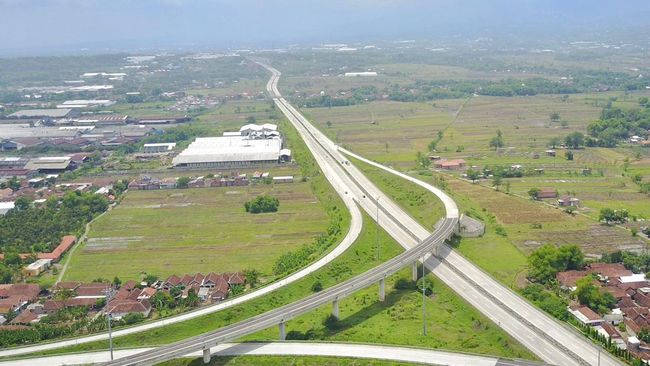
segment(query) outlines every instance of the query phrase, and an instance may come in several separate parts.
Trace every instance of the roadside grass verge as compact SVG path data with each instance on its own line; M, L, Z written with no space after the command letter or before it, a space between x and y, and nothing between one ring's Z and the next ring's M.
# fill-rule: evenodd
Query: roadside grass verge
M363 359L340 357L308 356L221 356L212 358L208 366L230 366L253 365L278 366L294 365L297 366L333 366L338 365L361 366L406 366L413 365L413 363L371 359ZM161 366L201 366L205 365L202 358L182 358L158 364Z
M350 161L370 179L381 190L388 195L405 210L410 215L428 229L432 231L434 226L440 218L445 216L444 204L433 194L427 190L419 186L404 179L353 158L348 157Z

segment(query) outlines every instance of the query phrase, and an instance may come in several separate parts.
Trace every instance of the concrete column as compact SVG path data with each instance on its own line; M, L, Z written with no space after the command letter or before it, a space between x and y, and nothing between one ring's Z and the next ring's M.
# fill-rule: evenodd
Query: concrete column
M204 350L203 348L203 362L206 364L210 363L211 357L211 353L209 348L205 348Z
M282 341L286 340L286 329L285 322L281 322L280 324L279 322L279 332L280 340Z
M383 302L385 299L385 278L382 278L379 283L379 300Z
M412 279L414 282L418 280L418 261L415 261L412 266Z
M335 299L332 304L332 314L338 321L339 317L339 303L338 299Z

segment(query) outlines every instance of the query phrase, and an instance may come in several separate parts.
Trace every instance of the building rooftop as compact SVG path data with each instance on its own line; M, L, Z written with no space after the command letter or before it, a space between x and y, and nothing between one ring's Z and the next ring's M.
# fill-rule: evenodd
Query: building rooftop
M12 113L7 117L16 118L27 118L40 117L61 118L65 117L73 110L68 108L60 108L56 109L42 109L22 110Z
M278 139L249 139L243 136L229 136L225 137L216 137L198 138L192 143L186 149L173 159L173 165L207 162L253 161L263 161L278 160L280 153L282 141Z

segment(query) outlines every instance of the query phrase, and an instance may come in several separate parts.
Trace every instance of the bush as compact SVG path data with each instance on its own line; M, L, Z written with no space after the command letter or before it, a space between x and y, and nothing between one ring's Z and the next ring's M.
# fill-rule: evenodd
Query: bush
M313 283L311 287L312 292L319 292L323 290L323 286L321 282L319 281L317 281Z
M122 317L121 321L125 324L128 325L134 324L142 321L146 319L143 314L137 313L129 313Z
M412 290L417 288L415 282L407 279L405 278L399 278L395 283L394 287L395 289L406 290Z
M255 214L260 213L277 212L279 205L279 199L266 195L263 196L259 196L252 200L245 203L244 205L246 212Z
M432 278L427 278L426 276L422 278L420 278L417 282L417 288L421 293L424 283L425 295L427 296L431 296L434 292L434 286Z

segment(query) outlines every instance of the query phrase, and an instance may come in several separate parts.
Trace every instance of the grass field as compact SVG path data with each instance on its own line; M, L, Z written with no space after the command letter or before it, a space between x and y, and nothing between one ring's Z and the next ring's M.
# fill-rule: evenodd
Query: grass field
M420 336L421 326L421 298L416 290L399 290L391 289L396 278L410 274L407 268L403 273L390 277L387 282L387 300L380 304L377 299L377 287L373 286L341 301L340 308L342 319L340 328L335 332L315 333L316 339L365 342L377 342L428 347L440 347L460 351L468 351L510 357L535 358L529 352L461 299L443 284L435 281L435 295L427 299L428 337ZM368 216L364 214L364 224L361 236L353 246L327 266L287 287L276 291L268 295L220 312L204 316L181 323L114 339L115 348L166 344L225 326L308 296L314 283L318 281L327 288L365 271L403 251L384 231L380 229L381 256L379 261L375 260L376 225ZM322 329L322 319L331 310L327 306L289 322L287 330ZM48 354L87 351L107 348L106 340L49 351ZM272 328L245 338L249 340L260 340L277 339L277 327Z
M444 206L439 199L424 188L353 158L349 159L358 168L386 194L392 198L397 203L410 215L418 221L425 227L432 231L435 224L445 215Z
M87 241L72 259L65 280L88 280L98 276L110 278L116 275L124 279L139 279L141 272L157 274L164 277L174 273L178 274L215 271L236 271L248 268L254 268L268 274L275 259L284 253L311 241L316 235L324 233L328 223L328 219L317 199L311 192L309 183L296 183L281 185L257 185L249 187L230 187L150 191L130 191L116 208L93 224ZM280 210L276 213L253 215L244 211L243 204L256 196L266 194L276 197L280 200Z
M436 137L438 132L446 127L452 120L452 116L461 104L461 100L436 101L435 105L423 103L377 102L364 105L346 107L306 109L306 113L317 126L336 141L343 145L351 148L356 152L368 158L401 167L413 167L417 151L427 152L427 144ZM376 121L374 125L369 124L371 120Z
M401 366L414 365L410 363L397 362L368 359L360 359L340 357L297 356L224 356L220 357L213 357L208 366L239 366L250 365L283 366L289 365L298 366L331 366L338 365L361 366ZM202 358L191 359L184 358L158 364L164 366L201 366L205 365Z

